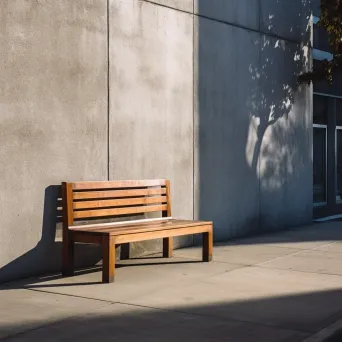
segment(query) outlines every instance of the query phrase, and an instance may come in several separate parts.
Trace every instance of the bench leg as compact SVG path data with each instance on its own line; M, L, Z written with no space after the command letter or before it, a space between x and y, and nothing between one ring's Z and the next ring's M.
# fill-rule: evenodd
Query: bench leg
M203 250L202 248L203 254L203 260L204 262L208 262L212 261L213 247L213 232L211 231L209 232L207 232L203 233Z
M110 283L114 282L115 268L115 243L114 238L109 236L103 236L102 250L103 248L103 268L102 279L103 283Z
M74 274L74 245L75 243L68 238L64 240L63 239L62 255L63 253L62 260L62 275L65 276L73 276Z
M173 238L171 237L167 237L169 238L163 238L163 257L166 258L170 258L172 257L173 249Z
M121 244L120 253L120 258L121 260L125 260L130 258L130 244L128 243L123 243L125 244Z

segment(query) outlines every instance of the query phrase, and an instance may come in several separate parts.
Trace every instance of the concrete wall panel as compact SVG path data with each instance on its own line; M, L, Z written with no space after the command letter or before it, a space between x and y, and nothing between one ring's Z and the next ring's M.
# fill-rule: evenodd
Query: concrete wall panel
M226 22L232 24L256 30L259 28L259 0L195 0L195 6L194 10L196 14L217 20Z
M261 0L260 5L261 5L260 12L261 12L260 25L261 32L266 33L274 34L284 39L288 39L297 42L309 41L310 37L310 20L311 12L313 7L312 0L298 0L294 1L290 0Z
M60 258L58 244L54 244L58 188L51 185L60 184L61 180L107 179L107 158L106 154L107 128L106 72L107 67L106 42L106 2L97 0L78 1L60 0L31 1L3 0L0 6L0 48L2 52L0 97L0 208L1 215L0 230L0 282L15 277L20 277L58 268Z
M188 13L193 13L193 2L196 0L148 0L148 2L153 3L159 4L165 6L170 7L183 11L190 12Z
M192 64L193 54L193 32L192 15L146 2L121 0L111 0L111 25L110 56L111 60L110 79L110 179L169 178L172 185L173 217L193 218L193 68ZM151 246L145 245L148 250Z
M215 240L221 240L244 234L258 229L258 177L256 169L252 164L251 155L255 141L255 132L252 125L258 88L258 80L253 72L259 62L259 34L203 18L196 20L195 77L195 218L214 220L215 227Z
M261 143L259 160L260 172L260 225L262 229L277 229L309 223L312 217L312 119L310 87L306 86L297 87L297 75L307 68L308 59L307 50L296 44L283 41L264 36L262 41L261 60L261 72L260 77L261 81L260 124L259 128Z

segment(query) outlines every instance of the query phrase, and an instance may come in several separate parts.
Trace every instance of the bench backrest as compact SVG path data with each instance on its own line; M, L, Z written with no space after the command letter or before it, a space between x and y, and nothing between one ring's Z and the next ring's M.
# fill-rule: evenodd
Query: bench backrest
M111 218L155 212L162 212L163 217L171 217L170 180L126 180L124 181L110 181L62 183L63 217L63 229L66 230L69 226L73 225L75 220L86 220L98 218L99 219L111 217Z

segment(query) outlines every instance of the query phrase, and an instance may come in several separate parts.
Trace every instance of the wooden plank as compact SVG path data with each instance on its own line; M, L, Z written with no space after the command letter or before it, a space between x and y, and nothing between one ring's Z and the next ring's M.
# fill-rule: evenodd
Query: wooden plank
M74 244L69 235L69 231L68 227L73 224L73 214L72 205L73 199L72 184L64 182L62 184L62 203L63 209L62 214L63 228L63 232L62 237L63 235L62 256L62 274L66 276L73 275L74 271Z
M72 208L73 199L72 184L70 183L63 182L62 185L62 208L63 228L66 232L68 228L68 227L73 224L73 206Z
M152 225L148 226L148 225L140 227L138 226L134 228L130 227L123 227L119 229L115 228L109 229L111 228L94 230L91 232L102 233L106 233L111 235L114 236L139 233L142 232L151 232L163 230L168 230L184 228L188 228L192 227L201 226L201 223L200 225L190 224L177 224L169 225L163 224L161 225Z
M132 214L130 215L141 213L162 211L167 209L167 205L165 204L163 205L140 206L136 207L127 207L123 208L107 209L90 210L80 211L75 211L74 214L74 218L77 219L84 218L101 217L121 215L127 215Z
M138 233L115 236L115 240L117 244L122 243L126 243L140 241L155 239L168 237L181 236L202 233L210 231L211 227L209 224L204 226L198 226L176 229L172 229L162 230L151 232L142 232Z
M167 202L167 211L165 215L165 216L169 217L172 216L171 211L171 197L170 182L168 179L166 182L166 186Z
M115 243L113 238L109 236L104 236L103 239L103 266L102 281L105 283L110 283L114 282L115 272Z
M166 186L166 180L161 180L130 180L112 181L108 181L86 182L77 182L73 183L73 189L76 190L100 189L104 189L127 188L133 188L159 186Z
M73 195L74 200L97 199L112 198L135 197L143 196L162 195L166 195L166 188L151 188L149 189L137 189L115 190L92 191L78 192L74 192Z
M168 238L163 238L163 257L166 258L171 258L173 253L173 238L171 237L166 237Z
M150 224L145 224L141 225L137 224L131 226L129 225L117 227L111 227L91 229L87 228L83 230L86 231L101 233L109 233L112 235L116 235L133 233L153 231L171 229L175 229L187 227L200 226L211 224L210 222L179 220L170 220L172 221L158 223L158 222ZM76 230L78 231L82 231L82 227Z
M129 198L122 199L106 200L100 200L88 201L74 202L73 205L74 210L77 209L89 209L93 208L116 207L120 207L132 205L154 204L158 204L167 203L167 196L156 196L155 197L151 197Z
M74 225L69 227L69 229L73 230L84 229L91 229L106 228L110 227L110 228L118 226L132 226L136 224L140 226L145 224L156 223L161 221L165 221L172 220L172 217L163 217L161 218L144 219L132 220L120 221L116 222L100 223L95 224L79 225Z
M114 236L116 236L124 234L133 234L143 232L152 232L164 230L175 230L185 228L189 228L206 226L207 224L206 222L200 223L193 223L178 221L178 222L155 225L140 227L134 227L136 228L129 227L125 227L118 229L109 230L105 230L105 232L107 232Z
M202 257L204 262L208 262L212 261L213 249L213 232L212 228L209 232L203 233L203 238Z

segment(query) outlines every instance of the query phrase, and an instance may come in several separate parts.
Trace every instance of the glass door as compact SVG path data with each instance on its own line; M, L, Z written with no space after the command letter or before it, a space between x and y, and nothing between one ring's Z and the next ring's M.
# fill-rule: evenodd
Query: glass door
M313 128L313 201L315 206L326 205L327 201L327 126L315 124Z
M341 204L342 202L342 126L337 126L336 129L336 203Z
M327 204L327 145L328 103L329 99L326 97L314 95L313 118L313 200L314 206L323 206Z

